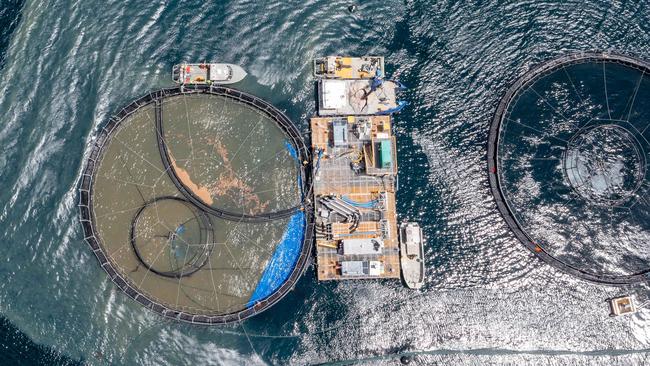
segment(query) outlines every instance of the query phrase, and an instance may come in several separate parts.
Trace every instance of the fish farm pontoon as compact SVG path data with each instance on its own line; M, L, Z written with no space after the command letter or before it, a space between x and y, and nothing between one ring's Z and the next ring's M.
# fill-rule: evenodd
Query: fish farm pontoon
M650 148L650 113L647 107L650 96L650 63L637 57L609 52L578 52L548 60L523 73L507 91L499 103L489 131L487 166L490 186L498 209L517 239L543 261L564 272L589 281L610 285L623 285L646 282L650 279L648 240L650 229L650 170L647 165Z
M396 101L396 92L404 87L397 82L383 80L384 57L364 57L358 58L334 56L328 56L314 61L314 74L318 79L318 117L311 118L311 129L315 230L317 254L317 276L319 280L367 279L374 278L400 278L401 272L400 259L400 246L395 195L397 188L397 142L392 132L392 120L390 114L398 111L407 103Z
M221 81L234 80L234 75L216 74L217 64L185 64L174 67L173 80L182 85L152 92L126 106L102 128L90 151L80 182L80 212L85 238L110 279L131 298L162 316L196 324L218 324L244 320L274 305L293 288L305 269L316 234L318 279L375 278L400 278L400 246L396 211L397 167L396 140L392 133L391 114L406 104L395 101L396 82L383 82L383 58L351 59L351 75L363 78L351 80L337 74L346 94L357 81L367 86L362 99L386 98L365 115L342 108L332 116L312 118L312 156L295 126L281 111L259 98L235 89L215 85Z
M130 297L152 311L169 318L197 324L217 324L243 320L262 311L276 303L294 287L307 263L312 244L312 208L306 196L310 185L309 152L298 131L284 114L263 100L238 90L211 85L200 84L159 90L145 95L124 108L102 128L89 153L80 184L80 214L86 240L111 280Z

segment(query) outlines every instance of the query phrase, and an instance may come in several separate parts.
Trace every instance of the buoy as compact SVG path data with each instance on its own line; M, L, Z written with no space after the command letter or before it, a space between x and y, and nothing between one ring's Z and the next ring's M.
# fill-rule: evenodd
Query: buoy
M352 5L348 6L348 9L350 13L354 13L357 9L357 6L355 5Z

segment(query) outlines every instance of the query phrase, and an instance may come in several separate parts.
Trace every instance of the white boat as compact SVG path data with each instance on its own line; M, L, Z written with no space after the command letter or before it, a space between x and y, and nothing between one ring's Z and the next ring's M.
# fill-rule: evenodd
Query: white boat
M622 296L609 299L610 309L611 310L610 315L611 317L635 313L637 309L634 300L631 296Z
M403 280L407 286L412 289L417 289L421 288L425 281L425 275L424 252L423 248L424 240L421 229L417 223L409 222L405 222L400 225L399 233L400 249L400 262Z
M314 59L313 66L313 70L314 76L318 78L335 79L371 79L377 76L383 77L384 73L384 57L378 56L348 57L344 56L327 56Z
M172 69L172 80L177 83L182 85L221 84L232 84L243 80L247 75L246 71L238 65L218 63L201 63L197 64L183 63L182 64L174 65Z

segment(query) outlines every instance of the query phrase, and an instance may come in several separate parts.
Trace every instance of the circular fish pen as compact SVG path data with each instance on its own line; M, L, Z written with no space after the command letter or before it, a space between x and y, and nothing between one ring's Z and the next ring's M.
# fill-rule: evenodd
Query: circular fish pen
M650 63L631 56L601 52L571 54L545 62L524 74L509 88L500 102L490 127L488 147L489 182L499 210L515 236L541 259L562 271L593 282L616 285L648 281L650 276L650 176L648 169L650 146L650 110L646 107L650 101Z
M102 128L90 151L80 183L80 212L85 238L112 281L129 296L146 307L166 317L198 324L215 324L239 321L261 312L274 304L293 288L303 271L311 250L312 230L312 205L306 198L311 179L309 152L299 132L284 114L261 99L234 89L214 86L160 89L136 100L123 109Z

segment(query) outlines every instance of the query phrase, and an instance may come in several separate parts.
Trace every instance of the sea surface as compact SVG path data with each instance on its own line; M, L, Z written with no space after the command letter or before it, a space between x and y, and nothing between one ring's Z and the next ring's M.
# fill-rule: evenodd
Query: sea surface
M404 354L414 357L411 364L468 365L512 364L555 365L650 365L650 311L644 309L628 317L610 318L605 298L630 292L643 302L650 296L647 285L618 288L594 285L559 272L540 261L514 238L497 210L487 181L486 146L489 125L498 101L513 80L535 64L552 57L579 50L616 50L650 57L650 4L645 1L395 1L361 1L353 14L346 9L354 1L232 1L2 0L0 7L0 194L0 312L5 319L0 325L0 361L4 364L175 365L195 364L256 365L350 364L395 365ZM169 86L171 65L181 61L217 60L242 65L250 75L239 87L264 98L284 110L307 136L309 118L315 111L311 58L329 54L378 54L386 56L388 73L411 88L403 97L411 106L395 117L400 179L398 203L401 218L420 220L426 235L427 284L421 292L404 289L399 281L359 281L318 283L310 267L294 290L274 307L244 323L222 327L196 327L159 318L116 290L85 243L78 220L76 187L84 159L99 127L127 103L153 89Z

